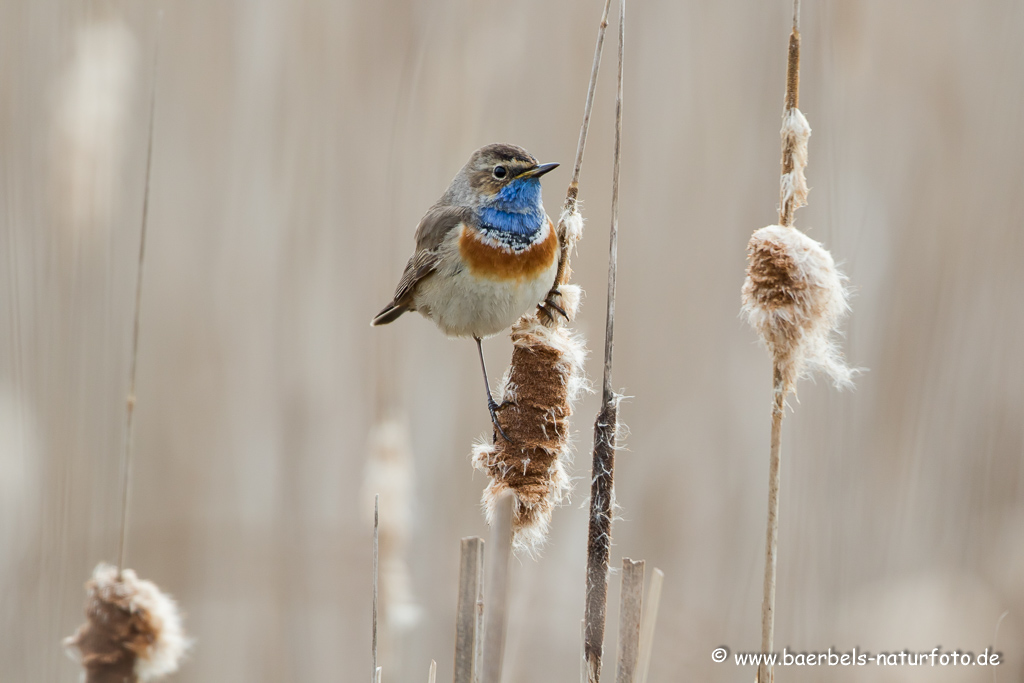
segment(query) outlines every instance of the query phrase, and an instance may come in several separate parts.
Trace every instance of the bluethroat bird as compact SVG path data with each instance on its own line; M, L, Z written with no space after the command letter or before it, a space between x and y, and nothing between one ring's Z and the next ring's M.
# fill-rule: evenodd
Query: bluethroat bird
M528 151L510 144L491 144L478 149L455 177L444 194L423 216L415 232L416 249L406 266L392 300L372 321L373 326L389 324L407 311L417 311L435 323L449 337L472 337L477 343L487 394L488 407L494 428L507 440L496 418L497 405L490 392L481 340L509 327L533 306L540 304L554 285L560 249L555 227L543 208L539 178L559 165L555 163L540 164ZM548 305L558 311L558 306L549 301Z

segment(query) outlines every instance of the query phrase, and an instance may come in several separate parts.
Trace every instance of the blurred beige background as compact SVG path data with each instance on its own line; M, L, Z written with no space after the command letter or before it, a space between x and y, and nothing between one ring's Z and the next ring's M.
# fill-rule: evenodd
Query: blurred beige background
M469 465L470 444L489 430L472 341L448 341L419 316L375 330L367 322L388 299L410 250L415 223L474 149L492 141L511 141L564 166L544 179L547 209L558 212L574 155L601 2L528 0L182 1L165 3L137 391L136 454L127 564L180 599L196 645L175 681L363 681L369 675L371 516L363 485L371 426L385 415L405 416L413 443L408 568L420 620L384 645L384 681L424 680L431 657L450 679L459 537L487 532L477 504L486 480ZM796 221L840 260L856 291L844 346L852 363L869 369L851 394L806 382L785 424L776 643L797 650L999 649L1008 663L998 669L778 669L778 681L1024 681L1024 269L1024 4L1017 2L805 0L801 107L811 123L809 204ZM666 572L651 681L748 681L754 670L710 661L713 647L758 648L769 432L770 362L738 315L747 238L776 217L780 123L790 3L780 2L633 2L628 9L617 343L614 383L632 397L621 411L632 432L618 461L614 557L643 558ZM2 0L0 12L0 680L74 682L79 671L58 646L82 619L83 583L98 560L116 560L123 414L156 25L154 3ZM515 560L506 672L508 682L578 681L590 431L598 400L590 395L578 409L575 500L557 512L543 557ZM603 330L614 81L612 28L581 183L588 228L573 266L588 293L577 325L599 355ZM511 347L503 337L486 346L493 377L506 365ZM617 607L612 606L606 652L613 661Z

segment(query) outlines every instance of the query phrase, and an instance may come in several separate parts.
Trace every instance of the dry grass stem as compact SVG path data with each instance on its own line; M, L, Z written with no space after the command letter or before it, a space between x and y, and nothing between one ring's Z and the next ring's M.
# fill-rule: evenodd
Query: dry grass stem
M640 637L640 656L637 668L639 683L647 683L647 680L653 647L654 636L664 577L664 572L656 567L653 571L650 585L647 596L644 601L643 620Z
M635 683L640 651L641 626L643 609L644 561L633 561L628 558L623 558L618 637L617 670L616 683Z
M379 494L375 496L374 507L373 559L373 586L372 609L372 681L376 681L379 675L377 662L378 658L378 608L379 586Z
M135 375L136 363L139 356L139 315L142 305L142 267L146 259L146 230L149 220L149 180L153 165L153 126L156 119L156 85L157 67L160 57L160 36L159 27L163 19L163 12L158 15L156 48L153 53L153 82L149 95L149 136L146 146L146 177L142 197L142 226L139 232L139 262L135 278L135 313L132 324L132 352L128 367L128 397L125 403L124 454L121 463L121 529L118 537L117 560L117 568L119 572L123 568L128 539L128 507L131 496L132 462L132 444L134 440L135 414Z
M460 560L459 587L456 621L456 642L454 668L454 683L479 683L481 670L480 661L482 633L484 562L484 541L478 537L462 538Z
M497 497L506 490L514 491L516 498L512 517L513 545L517 551L534 553L546 539L553 508L562 502L570 488L566 469L572 454L568 421L578 396L587 387L582 368L586 352L583 341L566 328L566 324L575 318L582 293L578 286L569 284L571 273L570 256L582 234L583 220L578 208L578 184L589 126L611 0L606 0L600 23L573 174L556 230L560 241L559 263L554 286L536 313L524 316L512 328L513 355L511 365L504 378L499 397L498 420L511 442L496 434L493 444L480 443L473 447L473 464L492 478L482 497L489 523L493 520ZM566 313L564 319L557 307Z
M503 493L497 502L494 522L491 527L490 552L488 556L485 585L485 603L487 607L484 630L482 683L500 683L501 677L507 623L508 579L511 556L512 524L514 497L510 492Z
M85 670L85 683L122 683L126 681L149 681L156 680L176 671L188 647L180 614L174 600L162 592L152 582L138 579L134 571L102 563L95 568L92 579L86 583L87 599L85 611L87 621L70 637L64 640L65 649L76 658Z
M602 406L595 422L587 559L584 650L587 662L588 680L592 683L598 683L600 677L606 616L612 512L614 501L614 460L618 427L617 413L620 397L612 389L611 379L614 330L617 253L618 207L621 146L625 0L620 0L617 86L612 190L612 214L609 243L609 263Z
M578 209L578 187L592 111L594 96L600 68L611 0L605 2L599 27L585 105L584 115L579 136L573 172L557 228L560 245L560 252L554 287L552 293L557 296L556 290L569 282L571 271L569 263L570 255L582 233L583 221ZM553 326L558 324L561 319L550 306L543 306L540 312L540 316L546 324Z

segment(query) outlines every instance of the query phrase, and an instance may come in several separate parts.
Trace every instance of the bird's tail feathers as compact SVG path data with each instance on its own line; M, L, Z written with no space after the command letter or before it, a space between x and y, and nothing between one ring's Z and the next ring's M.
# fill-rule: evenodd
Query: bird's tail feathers
M392 322L409 310L407 306L402 305L392 302L379 313L371 322L371 326L379 326L388 324Z

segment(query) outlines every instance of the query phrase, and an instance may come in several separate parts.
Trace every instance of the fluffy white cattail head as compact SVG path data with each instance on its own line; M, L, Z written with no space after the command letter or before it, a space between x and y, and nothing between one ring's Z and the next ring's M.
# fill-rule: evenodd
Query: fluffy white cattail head
M586 351L581 339L563 326L547 327L534 315L522 317L512 328L513 354L511 365L504 378L499 399L498 420L511 442L498 436L495 444L480 443L473 447L473 464L492 478L482 497L489 523L493 521L497 501L503 491L510 490L515 494L512 525L514 549L534 553L546 539L553 508L562 502L570 488L566 467L572 458L568 419L579 396L588 386L582 371ZM564 307L571 320L575 315L581 293L577 285L560 285Z
M757 331L781 373L786 391L792 390L797 380L815 371L825 372L839 388L852 385L853 372L846 364L834 341L841 320L849 310L844 276L837 270L830 254L820 244L794 228L772 225L756 231L749 241L747 276L742 290L743 312L747 320Z
M77 650L77 659L86 670L93 673L106 669L131 672L141 681L153 681L176 671L189 645L182 626L182 618L174 599L160 591L153 582L138 579L134 571L124 568L119 579L117 567L102 563L95 568L92 578L86 585L87 595L86 614L87 620L74 635L64 640L64 647L72 654Z

